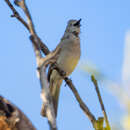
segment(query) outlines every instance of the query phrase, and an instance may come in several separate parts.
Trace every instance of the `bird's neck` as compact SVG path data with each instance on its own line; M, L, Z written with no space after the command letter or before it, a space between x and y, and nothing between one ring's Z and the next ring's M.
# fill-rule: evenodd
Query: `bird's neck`
M67 39L71 38L72 40L72 38L76 39L74 38L79 39L79 33L73 32L67 32L65 33L64 34L62 40L67 38Z

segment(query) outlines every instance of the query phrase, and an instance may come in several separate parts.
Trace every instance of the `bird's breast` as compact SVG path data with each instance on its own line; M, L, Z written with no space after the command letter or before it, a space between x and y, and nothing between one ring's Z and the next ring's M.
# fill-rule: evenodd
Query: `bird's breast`
M63 44L62 43L61 50L61 51L57 60L57 64L58 63L60 68L64 70L66 72L67 76L71 74L75 68L80 58L80 42L78 41L70 41L72 42L67 42Z

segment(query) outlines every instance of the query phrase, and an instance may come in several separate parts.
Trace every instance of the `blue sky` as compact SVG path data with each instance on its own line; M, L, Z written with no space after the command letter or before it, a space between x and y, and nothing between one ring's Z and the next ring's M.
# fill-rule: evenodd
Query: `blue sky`
M103 0L96 1L98 0L73 0L37 1L26 0L29 9L32 15L33 21L35 25L36 30L38 34L51 50L53 50L59 42L63 34L68 20L71 19L77 19L82 18L81 35L80 33L81 41L81 49L82 53L80 62L76 69L70 77L73 81L81 96L90 108L90 109L97 117L102 115L96 94L93 85L90 80L90 75L86 75L81 71L79 66L85 61L86 62L91 61L103 73L112 81L120 82L121 78L121 70L122 66L124 49L125 37L126 33L130 28L130 19L129 14L130 10L129 5L130 5L130 1L128 0L123 1L119 0L111 0L107 1ZM1 38L0 57L1 60L0 65L0 94L4 96L15 104L24 111L31 120L38 130L44 129L48 127L47 121L40 116L40 111L42 103L40 97L40 87L39 82L36 76L36 67L35 58L33 50L31 43L28 38L29 35L25 28L14 18L10 18L11 11L5 3L4 1L0 1L0 18L1 16L0 25L0 34ZM82 129L86 129L91 130L92 126L90 122L86 117L79 107L72 93L68 88L63 85L60 97L59 112L57 121L59 130L73 129L77 130ZM118 103L115 97L110 94L107 89L103 86L101 80L100 82L101 90L103 98L110 121L113 122L120 118L123 112ZM16 7L20 12L22 11Z

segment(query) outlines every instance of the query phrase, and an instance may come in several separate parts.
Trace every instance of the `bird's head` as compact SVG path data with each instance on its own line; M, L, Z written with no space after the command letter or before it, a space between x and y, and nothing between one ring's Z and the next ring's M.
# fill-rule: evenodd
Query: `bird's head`
M76 36L78 36L80 32L80 28L81 24L80 25L81 19L78 20L69 20L68 23L66 30L66 32L71 33L72 33Z

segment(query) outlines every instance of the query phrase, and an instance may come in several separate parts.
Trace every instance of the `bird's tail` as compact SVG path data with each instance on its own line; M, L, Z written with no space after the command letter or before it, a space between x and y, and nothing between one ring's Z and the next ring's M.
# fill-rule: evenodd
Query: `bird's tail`
M62 79L58 79L60 80L53 80L53 82L50 82L50 91L52 96L55 113L55 116L57 116L58 106L59 97L60 93L60 88L62 83Z
M50 86L49 84L50 92L52 97L54 108L55 116L57 116L58 106L59 97L60 93L60 88L63 80L60 78L58 77L60 77L57 72L55 72L52 74L52 78L50 80ZM45 117L46 117L46 108L44 104L42 106L41 115Z

